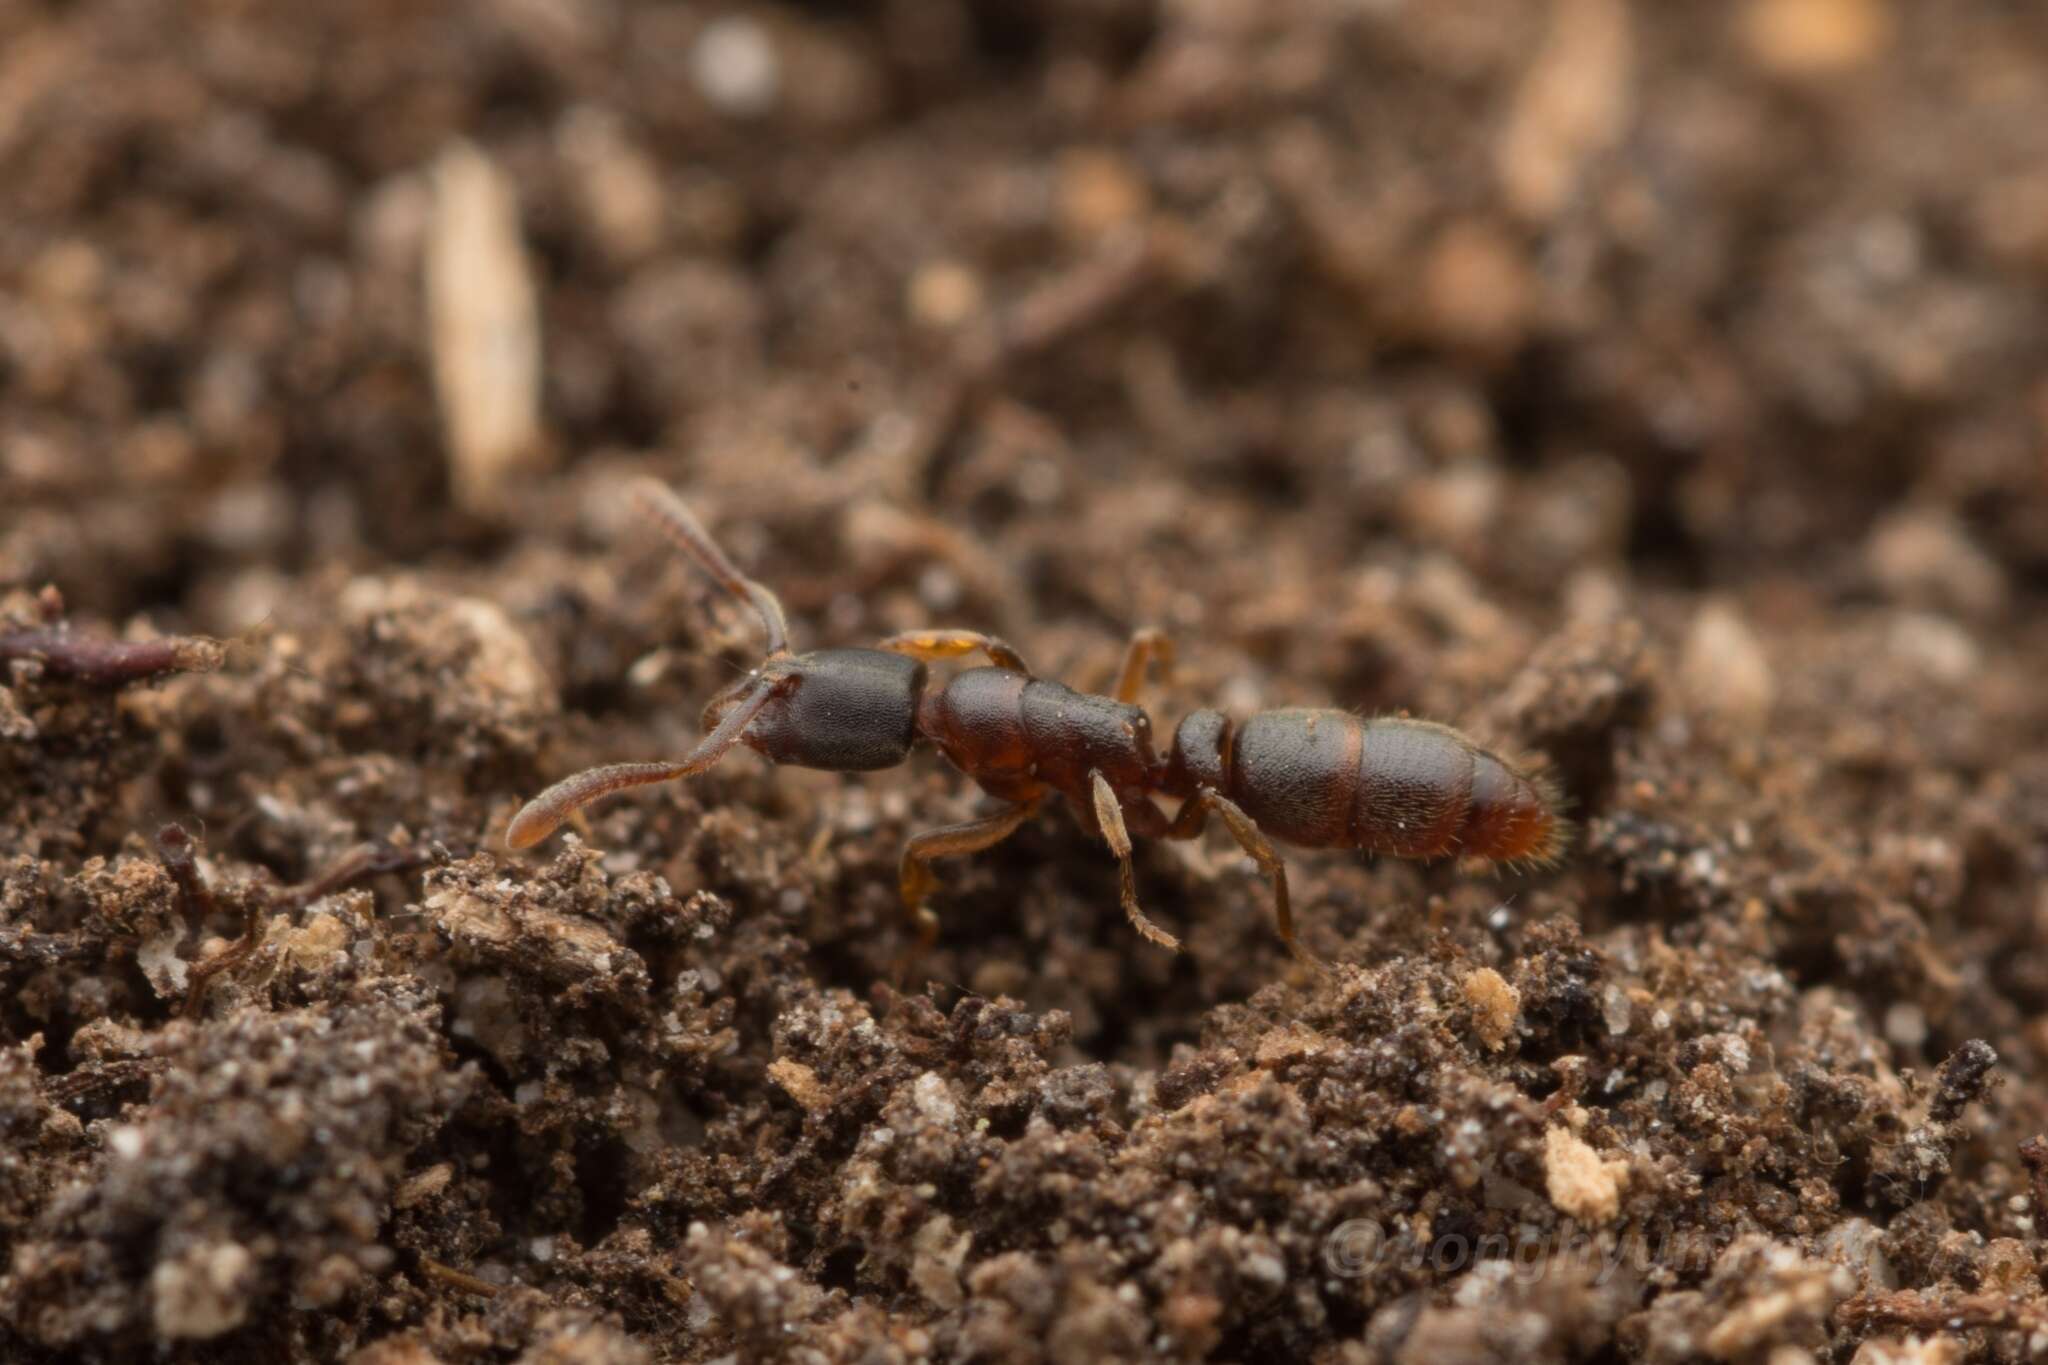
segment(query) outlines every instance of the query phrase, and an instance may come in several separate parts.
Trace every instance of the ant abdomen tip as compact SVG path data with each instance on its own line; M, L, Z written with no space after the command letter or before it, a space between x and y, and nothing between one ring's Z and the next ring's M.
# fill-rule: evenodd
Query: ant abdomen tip
M1545 781L1524 774L1488 752L1475 754L1474 775L1463 852L1500 863L1544 863L1554 860L1563 841L1564 827L1554 792Z

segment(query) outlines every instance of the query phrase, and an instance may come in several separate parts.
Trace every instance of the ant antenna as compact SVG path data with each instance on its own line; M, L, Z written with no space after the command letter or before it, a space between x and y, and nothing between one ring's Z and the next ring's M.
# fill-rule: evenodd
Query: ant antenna
M513 850L529 848L547 837L575 811L604 796L623 789L693 776L711 767L738 742L746 726L774 695L793 686L793 679L785 675L767 677L726 713L717 726L683 759L663 762L617 764L585 770L553 785L522 808L506 829L506 843Z
M784 611L778 599L767 587L741 573L718 547L696 517L668 486L653 478L635 480L632 491L642 511L651 517L659 529L728 593L751 606L762 621L767 638L768 655L787 653L788 631Z

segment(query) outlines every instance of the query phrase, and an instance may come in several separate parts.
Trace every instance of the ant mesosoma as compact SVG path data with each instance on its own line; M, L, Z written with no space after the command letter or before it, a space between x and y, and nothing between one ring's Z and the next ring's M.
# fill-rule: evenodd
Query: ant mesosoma
M1510 863L1546 861L1556 855L1563 831L1553 787L1446 726L1404 718L1366 719L1335 709L1292 708L1260 712L1238 725L1217 710L1197 710L1179 723L1165 759L1155 753L1149 718L1134 702L1153 660L1170 660L1170 640L1150 628L1132 636L1113 697L1084 693L1032 674L1018 651L996 637L962 630L913 631L884 639L878 647L791 651L782 605L768 588L739 572L665 484L640 480L636 496L664 532L718 584L758 614L767 635L767 658L712 699L703 714L704 738L681 760L602 766L568 777L529 802L511 821L505 838L514 850L538 844L576 810L616 790L699 775L742 742L775 763L840 772L870 771L902 764L918 739L931 740L952 763L1005 806L985 817L915 834L901 852L899 893L918 930L917 955L935 942L939 919L925 904L934 885L933 860L984 850L1014 833L1052 795L1064 796L1083 827L1104 840L1119 861L1122 909L1141 936L1171 950L1180 943L1143 913L1136 892L1131 838L1196 839L1213 812L1272 882L1278 935L1297 956L1285 867L1271 840L1425 859L1457 854ZM978 654L990 660L928 690L928 662ZM1158 794L1182 800L1171 818L1153 802Z

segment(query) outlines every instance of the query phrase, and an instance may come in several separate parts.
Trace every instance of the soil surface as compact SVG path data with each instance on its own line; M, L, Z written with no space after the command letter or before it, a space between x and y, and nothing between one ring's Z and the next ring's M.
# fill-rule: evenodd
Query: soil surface
M0 6L0 1347L8 1362L1294 1361L2016 1362L2048 1340L2048 553L2048 12L1998 1L928 0L779 6L504 0L317 5L17 0ZM936 624L1000 633L1046 675L1102 688L1134 627L1167 629L1180 659L1145 695L1161 731L1190 709L1326 705L1439 719L1546 769L1568 794L1575 834L1557 866L1514 873L1291 851L1295 912L1321 973L1277 943L1266 885L1227 839L1139 848L1140 894L1185 952L1144 944L1123 920L1109 853L1059 810L943 871L929 980L897 987L902 842L981 807L935 755L864 777L775 769L742 752L699 781L618 797L528 855L502 846L511 812L566 772L686 750L704 701L759 658L759 629L633 516L619 493L640 474L672 484L817 646Z

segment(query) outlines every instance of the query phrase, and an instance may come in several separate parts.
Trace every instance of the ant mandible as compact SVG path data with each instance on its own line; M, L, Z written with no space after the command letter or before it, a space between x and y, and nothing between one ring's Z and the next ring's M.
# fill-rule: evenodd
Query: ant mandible
M1149 717L1135 702L1152 660L1170 660L1170 641L1156 630L1140 629L1131 639L1113 696L1084 693L1033 675L1015 648L992 636L964 630L913 631L884 639L878 647L791 651L783 608L770 589L740 573L667 486L646 478L635 485L636 498L661 529L722 588L757 613L768 638L761 665L714 697L703 712L704 738L681 760L599 766L557 782L512 819L505 838L514 850L535 846L580 807L625 788L695 776L742 742L774 763L839 772L873 771L903 763L917 740L931 740L954 765L1005 805L993 815L913 835L900 856L899 894L919 933L913 958L934 944L940 922L925 902L936 883L932 861L983 850L1012 835L1052 795L1064 796L1082 826L1105 841L1119 862L1122 909L1141 936L1170 950L1180 947L1138 904L1131 838L1196 839L1213 812L1271 881L1279 936L1298 957L1285 867L1271 840L1307 847L1346 847L1419 860L1458 854L1512 864L1554 859L1564 834L1553 786L1443 725L1403 718L1366 719L1335 709L1291 708L1259 712L1239 725L1217 710L1196 710L1180 722L1164 760L1154 750ZM993 665L964 669L929 691L927 662L978 654ZM1170 819L1152 799L1162 795L1182 801Z

